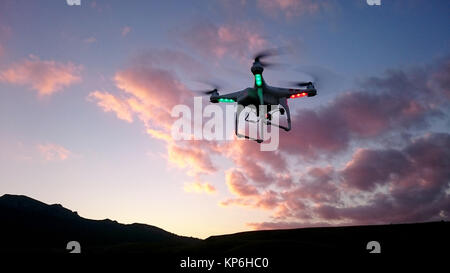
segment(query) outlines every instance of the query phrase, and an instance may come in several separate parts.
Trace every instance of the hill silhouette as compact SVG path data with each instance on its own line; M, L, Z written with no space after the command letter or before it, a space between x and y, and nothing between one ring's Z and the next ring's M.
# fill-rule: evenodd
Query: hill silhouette
M212 236L204 240L176 235L154 226L142 224L122 224L108 219L102 220L92 220L81 217L76 213L57 204L49 205L25 196L7 194L0 197L0 208L1 236L0 253L67 253L66 243L73 240L80 242L83 254L144 254L148 257L163 257L171 262L174 270L181 259L188 257L223 259L225 257L266 257L270 259L272 268L285 267L295 264L300 257L315 256L331 256L361 257L371 255L366 248L368 241L378 241L381 246L381 255L386 256L432 254L443 254L448 253L447 247L450 243L448 234L450 223L446 222L360 226L305 228L298 229L253 231L224 235Z
M107 252L124 247L131 252L134 244L142 244L151 245L153 249L160 251L164 248L194 243L201 240L194 238L179 236L154 226L142 224L122 224L108 219L102 220L93 220L80 217L77 213L65 208L58 204L49 205L26 196L5 194L0 199L0 211L2 242L0 246L0 252L44 252L67 253L66 244L73 240L80 242L82 246L83 252Z

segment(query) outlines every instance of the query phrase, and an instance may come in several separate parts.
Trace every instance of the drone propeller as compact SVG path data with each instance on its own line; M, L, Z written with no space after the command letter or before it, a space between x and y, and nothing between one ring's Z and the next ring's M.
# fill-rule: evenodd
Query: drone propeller
M264 59L271 56L277 56L283 54L284 52L282 48L273 48L271 49L267 49L259 52L253 56L253 58L255 62L259 62L262 66L266 68L271 67L273 68L274 67L284 66L284 64L267 62L263 61L263 59Z
M275 48L271 48L273 49L269 49L263 50L257 53L253 56L253 59L256 61L261 61L259 60L267 57L279 55L280 53L279 49Z
M197 90L194 92L200 93L204 95L208 95L212 94L219 91L217 90L219 89L214 89L210 90L201 90L197 91Z
M324 89L336 88L336 86L340 82L340 76L328 69L322 67L314 66L303 66L294 70L300 72L306 76L307 76L307 80L302 82L291 82L287 84L291 86L305 87L309 85L309 84L313 84L316 88L323 90Z
M200 82L206 85L210 86L210 88L206 90L196 90L193 92L200 93L203 95L210 95L216 92L218 92L219 88L220 90L221 88L220 86L216 84L211 82L199 81Z

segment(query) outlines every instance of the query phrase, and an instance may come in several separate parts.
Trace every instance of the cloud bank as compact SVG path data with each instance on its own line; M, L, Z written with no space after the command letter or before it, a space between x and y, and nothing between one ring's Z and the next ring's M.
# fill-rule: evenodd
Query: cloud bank
M19 62L11 64L9 68L0 71L0 82L12 84L28 86L30 89L35 90L42 96L50 95L64 89L64 88L81 81L80 73L83 68L70 62L64 63L51 60L41 60L38 56L30 55L29 57Z
M261 152L257 143L246 141L232 141L220 144L212 141L174 141L170 136L170 127L173 121L170 117L171 108L178 103L190 104L193 94L179 81L176 72L160 66L164 60L153 61L149 58L143 58L115 74L115 80L118 94L95 91L88 96L107 112L114 112L118 118L130 122L136 117L145 125L150 136L165 142L167 149L167 159L170 164L184 170L190 176L198 177L224 171L226 184L231 196L219 202L221 206L242 206L272 212L272 221L257 223L248 223L250 227L258 229L325 225L366 224L436 220L449 218L450 147L450 134L446 132L435 132L430 127L430 122L435 119L448 120L450 65L447 57L425 67L408 70L390 70L380 77L368 78L355 88L337 96L327 104L315 109L304 109L297 112L293 118L293 130L280 135L280 150L273 152ZM199 182L185 186L192 192L212 192L213 187ZM222 170L216 162L216 157L227 160L233 164L228 170ZM323 164L332 160L341 164ZM384 141L390 138L397 141Z

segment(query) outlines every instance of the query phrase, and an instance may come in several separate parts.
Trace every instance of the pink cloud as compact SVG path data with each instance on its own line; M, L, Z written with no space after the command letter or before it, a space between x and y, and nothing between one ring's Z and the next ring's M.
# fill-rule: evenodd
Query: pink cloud
M255 205L256 207L269 210L277 208L279 205L280 199L280 195L275 191L270 190L263 192L257 199Z
M373 190L378 185L382 185L388 182L391 175L405 175L405 172L409 171L408 167L410 163L405 155L400 151L393 149L378 151L367 149L359 149L353 156L352 160L348 162L342 173L343 176L348 186L352 188L357 188L361 190Z
M258 6L263 9L263 11L270 15L281 13L289 18L302 15L309 14L314 14L322 10L331 8L331 2L327 0L327 1L301 0L258 0Z
M447 160L450 156L450 152L445 148L450 146L450 135L445 133L432 133L420 138L415 139L402 150L390 149L379 150L367 149L361 149L356 152L351 160L341 172L347 186L364 191L372 190L376 185L383 184L393 184L391 189L395 195L395 192L401 193L405 190L416 187L426 190L439 190L447 186L450 175L448 168L450 164ZM424 191L421 196L425 198Z
M234 206L250 207L254 207L254 200L249 198L228 198L230 199L222 200L223 201L219 202L219 205L223 207Z
M187 183L185 183L184 188L185 191L191 193L201 193L212 194L216 193L216 191L215 187L210 184L206 182L202 182L196 181L195 182Z
M280 204L280 198L277 192L271 190L256 194L250 194L246 192L249 190L256 189L256 187L242 181L238 181L238 182L230 186L229 183L229 190L240 197L231 198L225 199L227 200L222 200L219 204L224 207L231 206L239 206L258 209L271 210L279 208Z
M123 100L130 108L132 113L139 117L146 127L147 133L153 137L165 141L167 146L167 159L169 163L181 169L186 169L189 175L196 176L199 174L209 174L217 171L210 157L215 151L207 151L214 148L214 144L202 141L194 141L186 143L182 142L173 142L170 130L174 120L170 114L173 107L178 104L190 104L192 99L193 95L177 78L175 73L166 69L159 68L162 61L160 58L155 60L150 58L152 55L147 54L142 58L134 59L132 65L126 69L117 72L115 77L116 85L121 91L124 96Z
M145 125L151 132L156 133L155 129L161 131L158 133L167 133L173 121L170 114L171 110L174 105L180 104L188 98L192 97L191 93L187 90L185 86L177 79L175 74L170 71L156 67L150 62L146 62L136 59L129 67L117 72L114 78L116 86L120 92L120 96L108 93L99 93L98 91L91 93L90 98L94 101L98 101L103 110L114 111L120 119L130 121L132 115L136 115Z
M166 70L157 68L150 65L136 64L124 70L117 72L115 76L116 86L129 96L128 103L133 111L137 113L141 120L146 123L165 127L170 126L173 120L169 115L173 106L181 103L192 96L183 84L179 82L174 74Z
M290 154L298 155L304 158L313 159L321 155L334 155L338 152L346 150L352 140L372 140L388 133L407 129L426 128L428 118L442 116L442 112L448 105L449 100L442 94L446 89L431 88L427 84L431 78L448 73L443 66L433 73L422 71L419 79L416 72L388 71L385 77L373 77L364 82L360 90L347 92L339 95L330 103L315 110L304 109L297 112L293 120L293 129L289 132L281 132L280 149ZM445 76L440 76L445 80Z
M157 130L149 128L147 130L148 135L149 135L154 138L157 139L163 140L167 142L168 143L172 142L172 136L170 133L163 130Z
M318 203L325 202L338 202L340 197L339 189L336 182L336 178L334 175L335 171L333 167L329 166L324 168L316 167L309 168L307 172L300 178L298 186L293 188L288 192L283 194L288 198L300 198Z
M60 91L64 88L81 81L80 72L82 68L71 63L62 63L51 60L51 61L40 60L37 56L30 55L29 58L17 63L12 64L10 68L0 71L0 82L4 82L12 84L24 85L29 86L32 90L37 90L39 95L50 95L58 91Z
M243 173L237 170L229 170L226 174L226 183L231 193L232 193L238 196L249 196L258 194L257 188L253 186L248 183L248 180Z
M253 142L243 141L235 141L227 144L226 154L240 170L244 170L247 177L252 180L262 185L267 185L273 181L278 177L284 177L284 183L288 182L289 176L287 175L287 162L281 154L275 151L273 152L261 151L259 144Z
M272 190L259 191L257 186L253 185L243 172L236 169L231 169L226 172L226 178L225 178L229 191L237 197L224 200L220 202L220 205L225 206L235 205L270 210L278 207L280 201L280 197L278 193Z
M130 107L127 102L107 92L95 91L89 94L88 100L93 101L97 101L97 105L101 108L106 112L115 112L118 118L129 122L133 121L132 113Z
M256 229L276 227L301 227L310 223L357 224L370 224L415 222L444 219L450 219L450 183L450 153L448 149L450 145L450 134L444 133L434 133L415 139L405 147L401 149L361 149L356 151L352 158L342 170L338 171L330 167L310 169L305 176L300 179L298 185L279 194L273 193L275 197L272 206L278 209L274 215L273 226L269 223L250 223ZM384 191L380 192L374 190L376 185L385 186ZM350 201L360 199L365 202L358 202ZM250 201L243 199L242 204ZM249 205L256 207L253 202Z
M248 24L243 23L234 25L217 25L207 22L203 22L195 25L184 34L184 38L187 43L200 53L209 57L211 56L219 59L228 56L239 58L247 58L253 53L266 47L268 43L259 32L258 30Z
M208 149L203 149L201 145L197 145L193 144L191 145L183 146L179 143L171 142L168 145L168 161L172 164L176 165L180 168L188 170L188 174L194 176L198 174L210 174L216 172L217 170L212 161Z
M164 141L167 147L167 159L169 163L181 169L186 169L189 175L194 176L201 174L209 174L217 171L210 157L214 152L215 144L207 141L175 142L171 136L171 127L174 121L171 115L173 106L184 103L191 103L193 95L177 78L175 72L160 68L162 59L155 60L150 58L154 54L146 54L141 58L134 58L129 67L117 72L114 79L120 95L96 91L91 93L88 98L104 110L108 112L112 111L121 119L131 122L134 115L145 125L146 131L151 137Z
M330 103L316 110L301 110L295 115L301 117L295 122L293 131L283 134L280 141L281 149L276 153L281 158L260 156L251 152L251 143L244 148L230 146L228 155L246 174L236 184L245 186L250 185L259 195L242 195L223 201L222 206L234 205L273 210L273 226L280 227L284 225L288 227L325 223L336 225L349 224L371 224L397 222L407 222L449 219L450 215L449 207L450 201L449 192L450 171L448 147L450 147L450 135L446 133L430 133L420 138L404 138L401 134L397 135L406 146L398 148L391 147L374 149L362 148L356 150L351 158L340 171L332 167L311 167L295 181L288 183L287 187L276 188L279 184L276 169L268 174L273 179L267 179L266 183L257 183L261 178L261 165L267 171L270 164L285 165L286 154L309 160L322 155L334 155L340 151L346 151L352 143L365 143L374 141L382 147L393 143L377 142L380 136L393 135L406 131L414 134L416 128L422 129L427 128L427 120L437 117L446 118L444 109L449 105L446 97L448 72L444 64L425 71L415 72L391 71L381 78L371 78L364 83L359 91L348 92L339 96ZM271 227L270 222L250 224L255 228ZM236 185L232 185L233 193L238 193ZM246 154L255 161L247 160ZM287 178L293 177L288 173ZM252 175L253 171L259 175Z
M62 161L68 159L71 154L71 152L67 149L60 145L56 144L49 143L47 144L41 144L37 145L37 148L39 152L43 157L45 160L50 161L55 161L60 160Z

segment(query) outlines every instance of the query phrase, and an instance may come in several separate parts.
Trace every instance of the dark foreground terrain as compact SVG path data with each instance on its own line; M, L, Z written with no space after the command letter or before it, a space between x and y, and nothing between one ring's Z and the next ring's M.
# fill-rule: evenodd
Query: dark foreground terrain
M78 241L81 246L81 257L120 257L145 258L151 265L162 264L171 270L198 271L199 269L181 267L182 263L198 265L197 260L215 260L215 265L211 271L203 268L207 272L222 270L228 271L237 269L247 273L250 262L246 264L247 269L239 267L246 261L253 261L253 271L256 264L262 265L262 258L266 258L269 263L268 267L256 271L269 271L283 266L291 268L297 266L310 257L343 257L350 262L356 258L410 256L431 255L448 256L450 222L436 222L409 224L311 228L244 232L210 237L204 240L188 237L179 236L153 226L141 224L124 225L111 220L93 220L82 218L78 214L59 205L49 205L25 196L11 195L3 195L0 199L0 253L4 255L40 255L61 257L72 256L66 248L68 241ZM371 241L377 241L382 249L380 254L370 254L366 244Z

